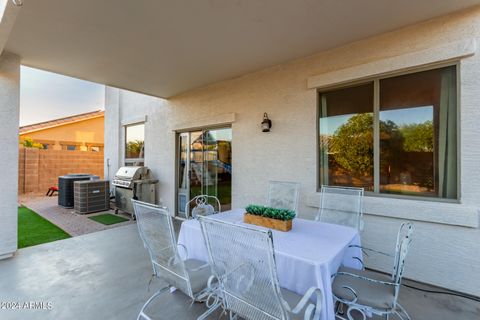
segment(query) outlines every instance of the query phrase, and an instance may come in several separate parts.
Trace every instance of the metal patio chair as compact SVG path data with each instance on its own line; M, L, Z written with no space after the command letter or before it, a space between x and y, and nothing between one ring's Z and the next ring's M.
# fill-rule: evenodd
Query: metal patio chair
M267 206L275 208L292 210L297 214L300 187L300 183L293 182L275 181L269 181L268 198L267 202Z
M241 317L245 319L265 320L286 319L319 319L321 312L321 307L323 296L320 289L312 287L302 296L280 287L277 275L272 234L270 230L262 230L247 226L220 221L210 217L199 217L200 224L207 248L213 275L217 280L220 293L222 306L230 312L230 319Z
M388 320L389 316L393 314L397 315L402 320L411 319L407 312L398 302L398 297L404 270L406 257L412 241L412 235L414 228L413 224L409 222L401 223L398 233L394 258L393 270L391 276L377 273L367 270L359 270L342 267L333 277L332 289L335 302L339 304L337 310L337 318L343 319L354 320L353 313L361 314L363 320L373 314L382 316ZM366 250L377 252L391 257L392 255L368 249ZM347 306L347 310L342 313L343 305ZM346 312L347 319L344 317Z
M342 225L352 227L360 231L363 231L363 204L364 188L345 187L338 187L322 185L321 190L320 203L320 207L315 220L318 221Z
M196 218L198 215L205 216L221 212L221 205L219 200L217 197L208 195L198 195L193 198L186 204L185 208L185 212L188 218ZM190 210L190 206L193 202L196 205Z
M150 303L156 298L167 291L172 288L176 288L188 296L194 301L203 301L208 295L207 283L211 273L208 263L192 259L184 259L180 256L177 244L172 220L172 216L168 213L167 209L148 203L132 200L141 239L150 256L153 271L153 275L165 281L167 285L153 294L142 307L137 318L138 319L150 319L145 310ZM186 256L188 256L185 246L183 247Z

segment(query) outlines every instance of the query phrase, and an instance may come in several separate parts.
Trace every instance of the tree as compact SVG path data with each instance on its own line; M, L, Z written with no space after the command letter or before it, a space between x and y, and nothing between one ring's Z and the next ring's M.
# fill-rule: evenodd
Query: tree
M31 148L44 149L44 148L43 144L32 141L34 140L30 137L25 137L23 141L22 140L22 145L27 148Z
M133 141L129 141L127 144L126 149L127 157L130 158L139 158L143 157L143 153L144 141L139 140L135 140Z
M335 132L330 141L330 149L336 162L346 170L352 173L363 176L371 176L373 171L373 117L371 113L365 113L352 116L347 122L339 127Z
M426 122L405 125L400 128L404 138L403 150L409 152L433 152L434 130L432 121L424 121Z
M390 120L385 121L380 121L380 163L381 171L386 172L391 171L387 168L395 164L398 164L401 159L399 156L403 150L403 144L404 140L403 135L396 123Z
M352 116L348 121L337 129L329 141L329 152L333 153L333 156L337 164L352 174L363 176L373 176L373 115L369 112ZM381 163L390 163L392 159L402 149L403 141L402 133L396 124L392 121L380 121L380 132L381 150L382 154L381 159Z

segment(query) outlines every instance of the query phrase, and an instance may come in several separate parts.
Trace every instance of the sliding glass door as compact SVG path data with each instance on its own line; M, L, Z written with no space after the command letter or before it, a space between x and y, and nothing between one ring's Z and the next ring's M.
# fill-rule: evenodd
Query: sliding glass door
M197 195L209 195L217 197L220 201L223 210L229 210L231 207L231 188L232 166L231 160L232 150L232 133L231 128L221 128L217 129L209 129L180 133L178 137L178 183L177 212L179 217L186 217L190 208L186 208L186 204Z

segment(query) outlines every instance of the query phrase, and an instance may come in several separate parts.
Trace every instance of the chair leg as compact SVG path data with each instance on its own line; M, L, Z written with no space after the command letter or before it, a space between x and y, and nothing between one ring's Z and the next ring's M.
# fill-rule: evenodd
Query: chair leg
M344 313L344 308L342 307L344 307L343 303L342 303L338 301L337 301L336 305L336 309L335 313L341 315L345 314Z
M152 295L143 306L140 311L138 317L137 315L137 320L145 319L147 320L151 320L151 319L144 311L149 304L157 297L169 290L171 288L168 286L159 290Z
M219 302L218 302L208 308L206 312L205 312L196 319L199 320L203 320L209 318L207 317L223 305Z
M411 318L404 308L398 303L397 304L397 308L394 313L402 320L411 320Z
M359 314L362 317L361 320L365 320L367 319L367 315L363 309L353 306L349 306L346 312L346 315L349 320L353 320L358 318L356 316L354 317L352 313L354 312Z

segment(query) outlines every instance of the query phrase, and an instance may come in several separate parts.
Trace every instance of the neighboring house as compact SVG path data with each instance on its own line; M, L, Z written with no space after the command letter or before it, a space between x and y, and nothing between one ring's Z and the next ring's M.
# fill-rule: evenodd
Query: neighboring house
M104 119L104 111L96 111L24 126L20 128L20 145L26 139L32 139L34 143L43 145L43 149L20 147L19 158L19 164L18 189L19 193L44 193L51 186L56 185L59 176L72 173L89 173L103 177Z
M20 143L26 138L32 138L34 142L42 144L44 149L63 150L74 150L98 152L103 151L104 145L104 110L95 111L47 121L20 127L19 132Z

